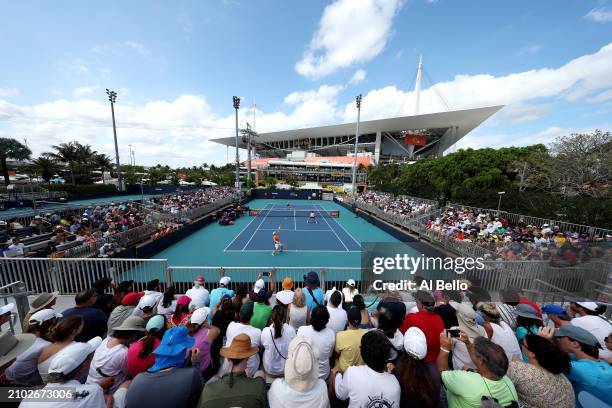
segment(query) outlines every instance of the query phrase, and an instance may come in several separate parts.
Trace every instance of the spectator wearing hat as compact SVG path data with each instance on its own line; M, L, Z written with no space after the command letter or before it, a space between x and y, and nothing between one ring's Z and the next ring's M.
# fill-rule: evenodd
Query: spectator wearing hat
M293 301L295 294L293 290L294 285L293 280L289 277L285 277L282 282L282 291L276 293L276 300L277 304L281 304L286 307L290 305Z
M521 357L521 350L514 332L506 322L502 321L495 303L491 302L484 302L479 304L478 309L484 320L483 326L487 334L487 336L493 343L497 344L503 348L509 361Z
M7 368L5 372L6 376L13 384L25 386L38 386L44 384L42 379L38 371L38 360L44 348L51 344L50 337L50 330L58 321L61 315L52 309L42 309L31 316L29 320L28 333L35 335L35 342L26 350L20 354L12 365Z
M518 403L518 395L512 382L506 375L509 363L505 353L502 348L485 337L476 337L472 342L466 332L461 332L459 340L465 344L473 361L474 371L470 371L457 369L449 371L448 362L448 354L452 346L451 336L446 332L441 332L440 337L440 352L437 360L437 364L441 377L442 383L445 387L449 408L481 407L485 400L491 402L494 398L501 406L506 407L514 402Z
M188 329L183 326L170 328L166 331L159 346L153 352L156 356L154 365L145 372L138 374L132 381L127 391L126 400L126 408L133 408L144 407L153 408L180 407L192 408L196 407L202 390L203 384L199 369L199 349L193 349L189 360L187 350L194 345L195 340L188 335ZM186 367L186 359L192 362L192 367Z
M466 301L459 303L452 301L448 303L456 310L459 326L452 329L460 329L472 341L478 337L487 337L485 329L476 323L476 314L470 301ZM457 338L452 338L452 362L454 370L469 369L477 369L473 361L466 346L466 342L461 341Z
M143 292L131 292L122 297L121 304L113 309L108 319L107 326L107 332L111 334L113 326L114 327L120 326L123 322L128 317L132 315L135 308L144 294Z
M191 316L188 325L189 335L195 339L194 347L200 350L200 369L205 382L215 374L211 356L211 346L220 333L220 330L216 327L209 325L208 318L211 310L207 307L202 307L194 311Z
M108 392L114 393L119 387L129 376L129 372L127 363L128 349L129 344L136 338L138 338L145 332L145 325L143 319L137 316L130 316L119 326L113 328L112 335L104 339L94 353L86 383L98 383L105 378L113 378L113 384Z
M30 333L21 334L15 335L9 331L0 332L0 376L4 373L6 369L14 363L17 357L28 350L36 341L36 336Z
M30 309L24 318L22 325L23 331L26 332L28 331L28 327L29 321L32 315L40 310L45 309L52 309L56 302L57 297L60 292L43 292L33 299L30 305Z
M178 298L175 310L173 314L167 317L167 327L170 328L178 326L183 326L187 325L189 318L189 306L191 302L191 298L187 296L183 295Z
M146 323L149 319L157 313L157 305L159 301L158 297L150 294L149 295L145 295L139 300L137 309L140 309L140 315ZM136 316L136 308L132 313Z
M202 393L199 403L199 408L218 407L266 408L268 403L263 373L259 372L253 379L248 373L248 361L258 353L258 347L253 345L251 340L247 334L241 333L233 338L230 344L222 349L221 353L230 363L229 373L224 374L218 381L207 384Z
M273 274L274 273L270 272L270 290L266 290L265 283L262 278L262 273L260 273L255 283L251 295L251 299L254 301L253 316L251 320L251 325L261 330L267 326L272 312L272 307L267 303L272 293L272 288L274 287Z
M146 289L144 292L144 296L140 299L139 303L135 309L133 315L143 317L143 309L145 305L142 304L142 302L146 301L148 306L153 305L153 309L151 315L156 313L156 306L160 303L163 298L163 293L159 292L159 279L154 279L146 283Z
M161 315L154 315L146 324L145 336L134 342L128 347L127 362L127 366L131 377L133 378L140 373L144 372L154 364L155 360L155 356L152 351L158 347L165 332L165 317Z
M223 276L219 282L219 286L211 291L210 296L210 304L209 306L211 310L215 308L218 303L220 306L221 299L226 295L232 298L235 296L235 292L228 288L231 282L231 278L228 276ZM212 322L212 312L209 316L209 322Z
M355 280L351 279L350 279L346 282L346 286L342 289L342 293L344 298L344 301L348 303L353 302L353 299L355 295L359 294L359 292L357 288L356 289L356 284Z
M271 320L271 324L262 330L261 339L262 347L264 348L263 357L263 366L267 379L271 379L282 376L284 372L284 367L288 354L289 344L297 334L293 327L286 323L287 308L282 305L277 305L272 309Z
M534 334L529 334L523 339L522 346L523 353L528 357L528 362L514 360L510 361L507 375L514 384L519 397L519 402L526 406L536 408L546 408L550 407L567 408L575 408L575 396L571 383L566 377L570 370L570 361L569 356L561 351L557 345L545 338Z
M316 306L323 305L324 298L322 289L320 287L320 282L319 277L317 273L313 271L304 276L304 281L305 285L303 291L306 298L306 303L310 311L312 312Z
M401 387L401 396L400 407L438 407L440 399L440 374L436 366L424 363L424 359L427 353L427 340L425 335L422 330L416 327L410 327L404 335L404 352L401 356L393 372L398 380Z
M557 340L560 348L563 352L569 354L571 358L571 368L567 377L572 384L577 400L576 406L581 408L581 404L578 400L578 394L582 391L586 391L608 404L612 405L612 366L606 362L599 359L600 345L596 337L586 330L580 327L570 324L561 326L558 330L554 332L554 336ZM543 332L550 338L550 330Z
M340 332L345 330L347 323L347 315L346 311L342 306L342 294L340 291L334 290L329 297L327 305L328 312L330 316L329 321L327 327L331 329L336 333Z
M168 316L172 314L175 310L176 306L176 301L175 297L176 293L176 288L173 286L168 286L164 292L162 299L157 306L157 313L164 316Z
M598 316L606 310L604 305L599 306L596 302L591 301L580 301L570 303L570 308L574 315L574 316L571 320L571 324L582 328L593 334L597 339L600 345L605 345L605 339L612 331L612 325L606 320ZM612 352L606 349L601 349L599 358L604 359L612 358Z
M241 334L246 334L251 340L251 346L259 348L261 345L261 330L253 326L251 322L253 316L254 304L253 302L248 302L243 304L239 312L240 322L233 322L229 323L226 332L225 348L229 347L232 343L233 338ZM246 371L248 376L253 376L258 369L260 364L260 359L259 354L253 354L248 360ZM226 372L228 367L226 359Z
M315 307L310 316L310 325L300 327L297 332L297 336L303 336L311 339L314 345L319 351L319 378L326 380L330 372L330 358L333 353L335 342L335 333L330 329L326 327L329 320L329 313L326 307L321 305Z
M387 360L390 352L391 344L383 333L377 330L368 331L362 338L360 348L365 365L349 367L344 373L340 373L339 368L335 367L332 371L330 386L335 392L336 397L343 401L349 399L349 407L382 406L387 407L400 405L401 391L400 385L396 377L386 371Z
M336 333L335 340L334 353L336 357L335 365L340 368L340 372L345 372L348 367L364 364L360 351L361 339L368 330L360 328L361 320L361 314L359 310L354 304L350 304L347 308L346 312L348 324L346 330Z
M83 328L83 321L82 317L77 315L66 318L62 318L57 324L50 329L48 336L52 344L45 346L37 359L38 371L44 383L48 381L49 368L54 356L64 348L75 342L75 338L80 334Z
M542 309L542 313L546 314L548 322L553 322L555 328L558 328L565 324L570 324L571 318L567 313L561 306L554 304L546 304ZM543 324L546 326L549 324Z
M101 340L98 336L86 343L74 342L60 351L52 360L49 369L50 380L42 390L51 390L54 388L70 388L74 393L74 397L71 401L61 400L42 403L36 400L23 401L19 407L32 408L43 406L51 408L58 408L68 406L78 408L106 408L111 401L110 398L106 401L103 388L97 384L81 384L80 380L86 373L88 369L92 354L100 344Z
M96 294L96 300L92 306L101 310L108 316L109 316L112 310L112 305L113 295L106 293L111 284L112 279L108 277L103 277L94 282L93 287Z
M427 354L423 362L430 364L435 364L439 350L439 338L440 332L444 331L444 323L442 319L438 314L434 312L435 302L433 295L431 293L423 291L416 291L414 295L418 311L415 313L408 313L399 331L405 333L411 327L417 327L423 331L427 339Z
M319 354L311 339L301 336L297 336L289 343L287 358L284 369L284 378L277 378L272 384L268 393L268 397L270 408L291 408L295 407L322 408L329 408L329 399L325 382L319 378L318 364Z
M106 337L108 317L100 309L93 307L96 300L96 295L94 289L91 289L79 292L75 297L75 307L62 311L63 319L77 315L83 317L83 329L79 335L75 338L75 341L85 342L97 336L102 337Z
M310 316L310 312L306 303L306 297L302 288L296 288L291 304L288 305L288 320L290 325L297 331L301 327L309 324Z
M195 309L206 306L209 306L210 302L210 295L208 290L204 286L205 280L203 275L198 275L195 279L193 283L193 287L186 291L185 295L191 298L191 308Z
M529 333L534 334L538 334L539 328L542 327L542 318L538 316L536 310L528 304L518 304L514 311L517 321L517 328L515 333L519 344L520 344L525 336ZM523 360L526 361L526 356L523 354Z

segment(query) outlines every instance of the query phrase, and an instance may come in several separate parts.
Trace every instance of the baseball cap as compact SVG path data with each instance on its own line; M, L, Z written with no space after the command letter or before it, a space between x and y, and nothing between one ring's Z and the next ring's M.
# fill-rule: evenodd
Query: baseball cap
M205 279L203 275L199 275L195 277L194 283L204 283L205 281Z
M572 324L567 324L560 327L555 333L555 337L567 337L573 340L587 345L600 347L599 343L595 336L588 331L580 327L571 325Z
M229 285L230 281L231 283L231 278L229 276L225 276L220 279L219 283L225 286Z
M121 301L122 305L127 306L134 306L138 304L140 299L144 296L144 292L130 292L123 297Z
M253 291L257 294L261 290L264 288L265 284L266 283L262 280L264 279L258 279L255 283Z
M183 306L187 305L191 302L191 298L187 296L183 295L184 296L180 296L177 300L177 305Z
M419 360L423 359L427 353L427 342L426 337L422 330L416 327L411 327L405 332L403 341L404 347L407 354Z
M555 304L547 304L542 308L542 312L548 315L555 315L559 316L566 315L566 313L564 309L560 306Z
M515 307L514 312L515 315L527 318L539 320L542 320L542 318L538 316L536 310L531 306L527 304L519 304Z
M598 306L597 303L596 303L592 301L582 301L580 302L576 302L576 304L590 311L597 311Z
M353 279L350 279L347 281L347 285L353 287L355 287L356 283Z
M157 296L153 295L144 295L140 300L138 304L140 309L143 310L147 308L152 308L157 304L158 298Z
M197 324L199 324L197 325L204 323L208 318L209 313L210 315L210 308L206 307L202 307L200 308L195 310L192 314L190 318L190 323Z
M97 336L90 340L86 343L74 342L60 350L53 358L48 369L49 374L54 373L69 374L82 364L83 364L90 354L95 351L102 341L101 337Z
M57 312L53 309L43 309L31 315L29 321L29 325L41 324L45 322L54 318L61 318L63 314Z
M155 315L149 319L146 325L146 331L150 331L156 329L156 330L160 330L164 327L166 322L164 316L160 315Z

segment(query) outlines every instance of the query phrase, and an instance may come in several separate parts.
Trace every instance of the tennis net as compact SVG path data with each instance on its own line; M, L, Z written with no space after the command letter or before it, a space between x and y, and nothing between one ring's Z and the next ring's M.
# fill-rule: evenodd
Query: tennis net
M316 217L329 218L339 218L339 211L335 210L331 211L311 210L300 210L278 209L269 210L267 209L251 209L248 213L252 216L275 217L309 217L311 213L314 213Z

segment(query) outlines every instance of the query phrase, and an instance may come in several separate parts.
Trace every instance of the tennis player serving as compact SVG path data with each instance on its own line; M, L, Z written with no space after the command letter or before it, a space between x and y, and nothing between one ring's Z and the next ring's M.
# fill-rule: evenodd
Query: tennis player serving
M280 225L273 233L273 238L274 248L271 255L275 256L277 253L282 252L283 248L283 245L280 240Z

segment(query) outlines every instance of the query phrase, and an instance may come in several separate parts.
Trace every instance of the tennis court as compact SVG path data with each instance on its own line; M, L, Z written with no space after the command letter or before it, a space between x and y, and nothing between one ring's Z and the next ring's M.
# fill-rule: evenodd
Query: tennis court
M271 251L274 247L272 237L274 231L279 230L281 241L286 252L360 252L361 245L338 221L335 214L340 215L339 211L327 211L319 204L293 204L288 205L268 204L259 210L251 212L251 220L229 245L223 250L227 252L252 252ZM314 221L309 218L310 212L315 214Z

